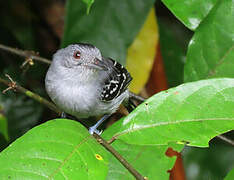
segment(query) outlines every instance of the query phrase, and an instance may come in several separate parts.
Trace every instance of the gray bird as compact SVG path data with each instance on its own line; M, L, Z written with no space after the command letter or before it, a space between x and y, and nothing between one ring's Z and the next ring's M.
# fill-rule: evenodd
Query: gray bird
M92 135L94 132L101 133L96 129L101 123L117 110L121 103L128 104L129 92L127 88L132 78L128 71L120 64L112 59L103 57L100 52L99 49L94 46L89 44L80 43L78 44L74 44L59 50L54 54L52 62L46 75L45 82L46 91L54 103L63 111L76 117L82 119L97 116L104 115L95 125L89 128L89 131Z

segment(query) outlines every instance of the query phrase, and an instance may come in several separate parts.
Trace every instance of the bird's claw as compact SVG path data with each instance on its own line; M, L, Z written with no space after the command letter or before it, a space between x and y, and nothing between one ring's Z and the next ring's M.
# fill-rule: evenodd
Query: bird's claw
M61 118L65 119L67 116L65 112L62 112L61 114Z
M89 133L92 135L95 133L99 135L101 135L103 131L104 130L99 130L94 126L93 126L89 128Z

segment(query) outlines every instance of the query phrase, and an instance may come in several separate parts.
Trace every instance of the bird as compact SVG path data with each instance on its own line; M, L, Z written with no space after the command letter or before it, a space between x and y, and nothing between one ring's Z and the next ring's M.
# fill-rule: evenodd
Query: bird
M131 111L135 106L130 100L128 87L132 79L131 75L124 66L111 58L102 56L102 55L99 49L93 45L86 43L78 43L69 45L66 47L58 50L53 56L51 64L46 74L45 81L45 86L47 93L53 102L64 112L74 116L79 119L87 119L91 117L103 116L95 125L89 127L89 133L92 134L94 133L101 134L102 131L98 131L98 127L116 111L122 103Z

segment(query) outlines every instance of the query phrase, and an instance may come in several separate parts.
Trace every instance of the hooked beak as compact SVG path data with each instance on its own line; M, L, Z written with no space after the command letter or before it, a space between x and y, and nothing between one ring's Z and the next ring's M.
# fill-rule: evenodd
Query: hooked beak
M88 64L87 66L92 68L95 69L106 71L108 71L108 68L106 64L102 61L97 58L95 58L93 62Z

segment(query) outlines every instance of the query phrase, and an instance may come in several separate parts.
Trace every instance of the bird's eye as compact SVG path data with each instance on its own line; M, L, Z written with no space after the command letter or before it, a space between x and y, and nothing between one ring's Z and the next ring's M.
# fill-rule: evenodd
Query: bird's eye
M76 59L80 59L81 55L80 51L75 51L73 57Z

